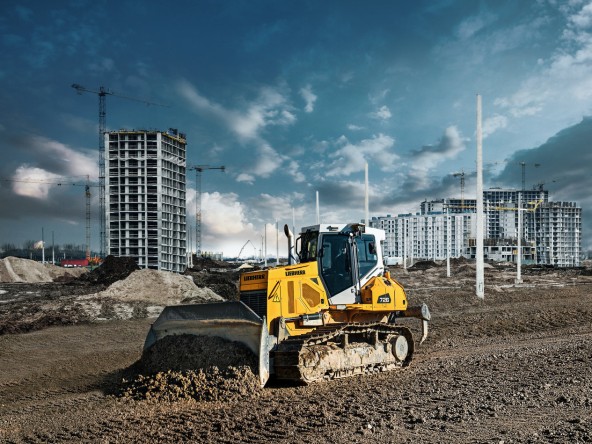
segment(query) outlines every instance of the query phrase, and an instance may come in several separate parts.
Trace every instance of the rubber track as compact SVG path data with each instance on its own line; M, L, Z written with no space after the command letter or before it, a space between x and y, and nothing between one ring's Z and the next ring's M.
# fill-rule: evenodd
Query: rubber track
M307 384L301 377L302 373L298 366L300 353L308 346L333 343L341 345L344 334L370 337L370 334L378 333L380 340L384 340L388 335L399 334L405 336L408 342L409 348L407 358L397 367L407 367L413 358L414 348L413 336L409 328L393 324L379 323L356 323L334 324L320 327L306 334L290 337L279 344L273 355L276 378L284 380L290 380ZM326 374L323 379L336 379L362 373L373 373L379 371L387 371L392 370L392 366L379 367L373 365L362 370L358 368L331 374Z

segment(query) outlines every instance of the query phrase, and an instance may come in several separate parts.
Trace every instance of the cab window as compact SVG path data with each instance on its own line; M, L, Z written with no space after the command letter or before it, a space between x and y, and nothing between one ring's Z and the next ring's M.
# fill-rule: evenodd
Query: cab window
M299 258L301 262L306 262L313 261L317 259L317 250L318 236L318 232L308 232L299 237L301 244L301 249L298 253Z
M372 235L365 234L360 237L356 238L356 244L358 249L359 269L359 274L360 278L364 276L372 270L376 266L378 261L377 248L375 237Z

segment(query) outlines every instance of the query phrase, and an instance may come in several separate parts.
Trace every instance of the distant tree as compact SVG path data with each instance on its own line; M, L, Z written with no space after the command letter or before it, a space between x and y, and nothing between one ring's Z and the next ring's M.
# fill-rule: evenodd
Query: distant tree
M0 250L1 250L3 254L8 254L13 251L16 251L17 249L16 245L12 243L5 243L0 246Z
M31 240L27 240L23 242L23 250L25 250L32 251L36 242L37 241Z
M63 244L59 250L60 252L60 256L64 256L68 259L78 259L86 257L86 250L84 246L71 243Z

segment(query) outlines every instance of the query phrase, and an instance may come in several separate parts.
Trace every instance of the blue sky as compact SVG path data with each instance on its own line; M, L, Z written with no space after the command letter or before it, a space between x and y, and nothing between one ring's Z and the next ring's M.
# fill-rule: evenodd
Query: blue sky
M584 248L592 248L591 204L592 76L592 4L587 1L336 1L176 1L170 5L149 1L4 1L0 19L0 178L5 179L32 179L81 183L84 175L98 176L98 98L92 94L77 95L70 85L75 82L94 90L103 85L117 94L165 104L169 107L149 106L117 96L107 96L107 125L109 129L178 129L188 135L188 165L226 166L226 172L206 171L203 176L203 249L234 256L248 240L259 248L264 227L268 223L268 250L275 252L274 222L291 224L293 211L297 227L315 223L315 191L319 190L322 222L345 222L363 219L365 161L370 165L370 213L374 216L416 211L421 200L460 195L459 180L451 175L462 170L467 174L466 197L474 196L476 93L483 96L485 187L521 188L521 162L526 162L526 188L543 182L554 200L577 201L584 209ZM84 187L0 181L0 243L40 239L42 226L60 242L84 243ZM189 174L188 222L194 226L195 181ZM98 247L98 195L93 193L93 247Z

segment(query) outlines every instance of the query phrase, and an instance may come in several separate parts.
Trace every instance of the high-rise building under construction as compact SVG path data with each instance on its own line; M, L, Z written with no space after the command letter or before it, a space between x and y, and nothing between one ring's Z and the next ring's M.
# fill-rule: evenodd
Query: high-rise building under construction
M105 133L106 229L107 253L116 256L125 256L134 258L140 267L177 272L183 272L186 267L186 136L175 129L169 131L143 130L119 130Z

